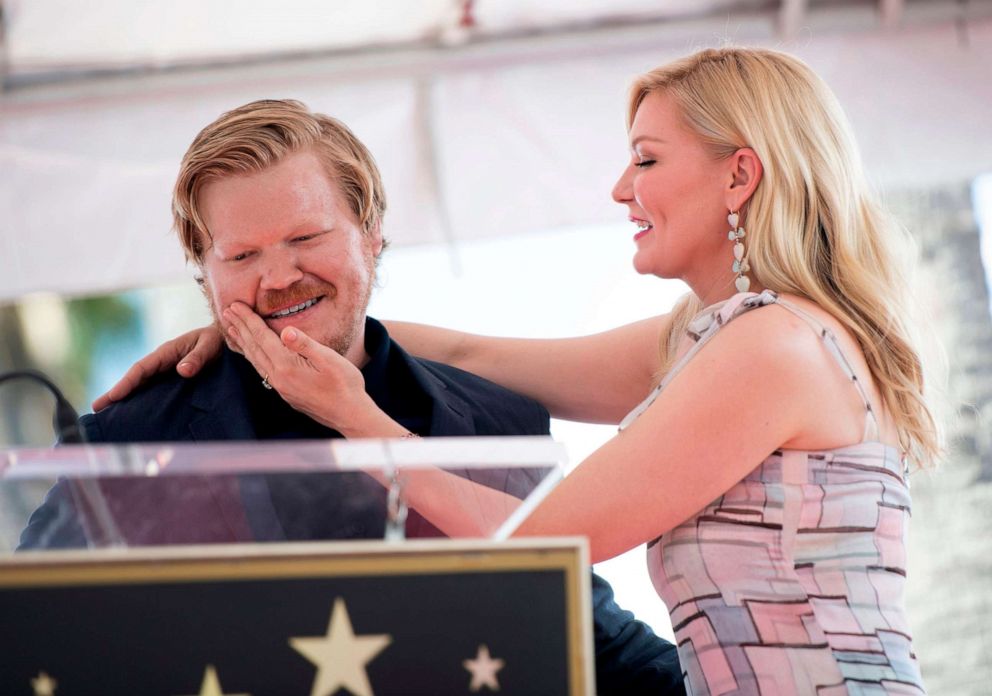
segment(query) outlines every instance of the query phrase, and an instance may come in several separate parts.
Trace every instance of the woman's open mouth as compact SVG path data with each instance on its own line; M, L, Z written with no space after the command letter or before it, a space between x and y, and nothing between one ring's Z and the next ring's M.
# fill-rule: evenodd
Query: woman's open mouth
M636 224L638 229L633 238L635 242L644 236L653 229L653 225L647 221L631 217L630 221Z

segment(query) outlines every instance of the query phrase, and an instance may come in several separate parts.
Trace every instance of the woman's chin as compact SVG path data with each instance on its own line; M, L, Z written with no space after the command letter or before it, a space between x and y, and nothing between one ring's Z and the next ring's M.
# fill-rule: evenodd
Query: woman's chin
M650 260L640 253L636 253L633 258L632 262L634 269L638 274L645 275L659 275Z
M674 279L682 277L676 270L645 259L640 259L635 255L633 262L634 270L640 275L653 276L660 279Z

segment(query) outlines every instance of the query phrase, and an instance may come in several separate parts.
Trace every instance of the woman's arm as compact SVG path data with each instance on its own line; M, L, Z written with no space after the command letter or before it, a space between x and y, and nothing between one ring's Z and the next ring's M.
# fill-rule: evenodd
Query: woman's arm
M384 322L393 338L415 355L455 366L481 376L542 403L556 418L597 423L617 423L646 396L660 368L659 342L662 332L668 331L670 316L665 314L588 336L562 339L521 339L488 337L425 325L394 321ZM154 375L173 367L184 377L191 377L219 353L223 340L215 325L188 332L163 344L134 364L118 382L92 403L96 412L123 398Z
M490 538L521 504L522 500L511 495L437 467L403 469L399 476L404 498L410 508L419 513L446 536L453 538ZM392 482L383 472L369 469L366 473L388 490Z
M855 407L825 412L823 403L836 403L838 385L849 388L837 375L815 334L780 308L772 307L740 317L724 328L679 373L640 418L577 466L520 527L516 535L582 535L589 538L593 563L608 559L675 528L735 485L779 447L800 445L804 439L845 438L856 432L865 415ZM830 419L844 419L846 430Z
M617 423L646 396L660 367L659 342L662 332L668 330L670 315L661 315L589 336L558 339L526 339L483 336L413 323L390 321L384 322L393 338L411 353L474 373L542 403L554 417L595 423Z

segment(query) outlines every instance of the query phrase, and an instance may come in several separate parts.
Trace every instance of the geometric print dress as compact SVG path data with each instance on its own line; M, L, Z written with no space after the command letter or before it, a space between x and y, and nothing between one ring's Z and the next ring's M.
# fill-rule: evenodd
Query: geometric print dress
M653 584L669 610L688 693L698 696L724 694L760 695L925 694L904 610L903 594L906 577L906 536L911 507L904 461L897 449L877 441L878 425L866 395L831 332L810 315L767 290L761 294L741 293L699 315L688 328L695 342L655 391L623 421L621 429L645 410L675 374L719 329L738 315L774 301L811 324L862 397L866 410L866 437L857 445L822 451L777 450L746 477L690 519L648 544L648 564Z

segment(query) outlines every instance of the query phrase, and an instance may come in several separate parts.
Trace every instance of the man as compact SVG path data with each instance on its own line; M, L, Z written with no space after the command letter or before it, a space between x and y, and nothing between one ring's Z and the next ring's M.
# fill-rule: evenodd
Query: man
M174 222L187 257L200 270L202 287L218 327L238 342L230 327L243 315L272 329L268 341L292 340L286 329L325 345L361 370L366 398L370 398L409 435L439 436L548 434L548 414L539 404L455 368L411 357L390 339L383 326L365 315L384 241L381 229L385 197L378 170L368 150L343 124L292 101L256 101L227 113L199 133L183 159L173 198ZM321 438L349 436L353 423L322 423L310 417L306 403L285 401L293 385L269 383L269 372L227 348L219 358L190 380L163 372L126 399L81 420L91 441L188 441ZM327 489L329 478L240 477L235 481L220 481L221 491L183 480L176 494L206 501L236 497L244 504L244 515L224 513L227 530L208 520L190 526L195 540L224 540L223 534L264 540L333 538L369 534L351 521L336 518L326 501L343 499L342 491ZM614 603L610 586L594 574L593 587L598 693L682 693L682 680L675 650ZM57 495L50 495L22 535L22 547L79 544L82 530L58 527L57 520L66 518ZM140 510L142 494L161 501L161 490L128 494L128 505ZM176 538L152 538L156 543L175 542ZM301 496L308 496L314 503L300 505Z

